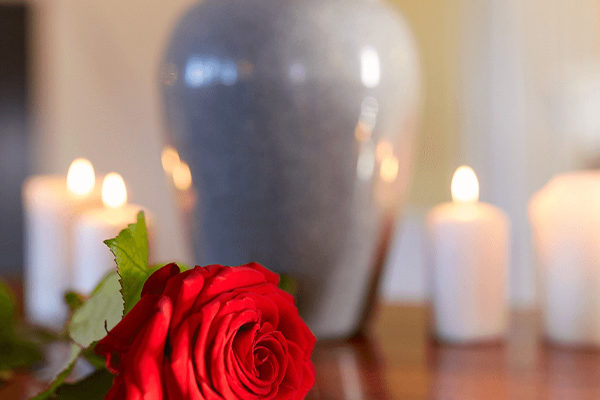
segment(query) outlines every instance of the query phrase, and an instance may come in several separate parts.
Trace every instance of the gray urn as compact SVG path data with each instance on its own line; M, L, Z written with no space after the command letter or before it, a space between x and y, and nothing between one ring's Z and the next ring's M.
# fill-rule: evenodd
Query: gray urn
M393 228L403 201L410 167L411 147L418 109L419 79L416 50L407 25L391 8L377 1L361 0L205 0L187 10L175 28L160 71L169 139L190 166L198 199L192 219L196 263L235 265L255 261L293 278L297 284L297 303L302 316L319 338L345 337L358 332L368 312Z

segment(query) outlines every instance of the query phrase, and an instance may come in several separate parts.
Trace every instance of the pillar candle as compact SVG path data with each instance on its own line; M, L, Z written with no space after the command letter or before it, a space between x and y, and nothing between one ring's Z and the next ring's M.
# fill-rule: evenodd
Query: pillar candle
M532 197L529 207L529 214L532 225L538 268L539 296L542 309L545 334L553 342L567 345L600 347L600 171L581 171L558 175Z
M39 175L28 178L24 183L23 190L25 233L24 302L26 318L32 323L51 328L61 328L67 315L67 310L63 299L65 291L69 289L71 276L72 225L76 215L89 208L97 206L100 202L100 191L95 188L95 177L93 167L89 161L82 159L75 159L71 165L66 178L62 176Z
M109 271L116 268L114 258L108 247L103 242L107 239L113 238L130 224L136 222L138 212L144 210L147 223L152 219L148 212L141 205L127 204L127 190L123 179L118 173L108 173L104 179L102 186L102 206L92 209L88 209L77 218L73 232L74 253L73 262L73 273L72 286L75 290L88 295Z
M499 339L504 335L507 321L506 298L507 267L509 251L509 221L504 212L490 204L478 202L479 190L478 181L472 168L462 166L455 172L452 182L452 202L441 204L432 209L427 217L428 236L429 234L434 325L437 338L443 341L465 343Z

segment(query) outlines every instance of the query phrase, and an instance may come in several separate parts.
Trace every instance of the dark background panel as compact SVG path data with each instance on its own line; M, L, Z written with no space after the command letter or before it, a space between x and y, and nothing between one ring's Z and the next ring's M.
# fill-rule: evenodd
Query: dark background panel
M27 173L28 162L27 157L28 120L27 115L27 64L26 43L27 9L25 5L0 5L0 274L9 275L19 273L23 260L23 222L21 198L21 185Z

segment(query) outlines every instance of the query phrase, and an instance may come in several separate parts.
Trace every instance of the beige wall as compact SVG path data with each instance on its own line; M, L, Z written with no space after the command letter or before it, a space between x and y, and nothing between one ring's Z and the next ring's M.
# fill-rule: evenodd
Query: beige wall
M175 259L189 262L189 252L183 244L171 194L160 164L160 154L163 138L158 80L159 61L174 22L183 10L193 0L48 0L31 2L34 7L32 45L36 131L32 143L34 153L32 171L64 173L73 157L84 156L89 158L100 172L118 171L123 175L128 185L131 200L154 210L157 224L156 235L157 250L155 255L158 260Z
M450 198L450 179L459 161L465 162L461 144L462 138L460 127L461 105L459 101L461 65L461 29L463 0L390 0L404 16L412 29L420 52L422 74L423 106L413 159L413 176L403 220L396 234L388 257L385 274L382 283L382 296L388 302L420 302L428 300L428 291L426 267L428 260L428 253L423 222L427 209Z
M449 193L450 178L456 166L459 153L459 138L458 125L459 109L457 99L457 88L459 84L459 64L460 0L391 0L406 18L414 33L421 55L424 106L417 140L414 164L414 173L408 200L408 206L427 207L448 199Z

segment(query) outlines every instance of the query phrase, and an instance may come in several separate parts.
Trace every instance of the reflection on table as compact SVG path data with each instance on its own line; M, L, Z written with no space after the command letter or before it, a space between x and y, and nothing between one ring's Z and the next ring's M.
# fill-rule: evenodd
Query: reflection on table
M368 338L359 338L344 342L324 342L317 345L314 356L317 373L317 382L309 400L455 399L600 399L600 350L553 347L539 338L539 316L531 312L512 313L509 336L504 343L493 343L474 346L453 346L437 343L429 336L427 308L418 306L382 306L375 317Z

